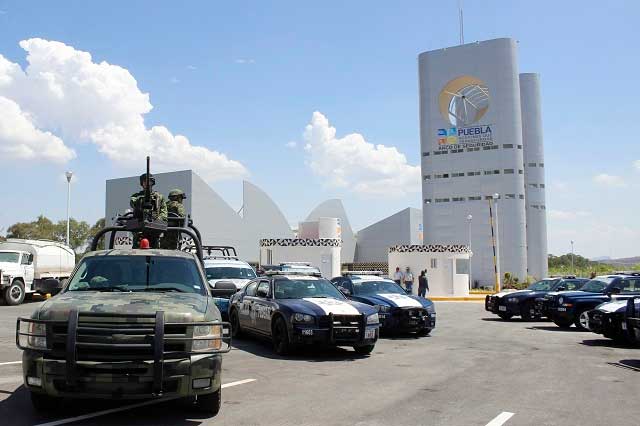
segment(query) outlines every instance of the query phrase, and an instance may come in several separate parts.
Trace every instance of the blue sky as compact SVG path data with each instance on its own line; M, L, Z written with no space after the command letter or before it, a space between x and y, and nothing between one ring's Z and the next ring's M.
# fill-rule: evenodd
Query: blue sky
M420 52L458 44L457 1L405 1L397 3L362 1L309 3L288 1L188 2L188 7L171 2L131 1L93 2L69 1L62 3L0 0L0 53L7 61L27 67L26 53L18 42L34 38L61 42L76 50L91 53L94 64L104 61L128 70L141 93L148 93L152 111L142 113L146 129L162 125L174 135L185 135L191 144L225 155L219 170L228 170L229 179L211 176L212 185L234 208L241 205L241 180L243 175L272 195L292 223L302 220L315 205L330 197L342 198L356 230L408 206L420 207L421 192L392 186L395 196L374 191L353 191L354 185L382 186L374 170L353 174L345 166L345 180L328 173L323 162L310 159L303 134L316 110L336 129L336 139L358 133L366 142L397 148L389 154L398 160L398 174L412 175L419 161L417 56ZM639 56L629 48L639 36L635 18L640 15L640 3L633 1L610 1L597 7L578 1L464 1L466 41L509 36L519 40L520 71L541 73L549 219L549 252L569 252L571 239L576 241L576 252L589 256L638 256L637 195L640 153L634 128L637 102L627 89L638 86ZM105 179L139 173L133 165L136 151L120 146L122 153L103 153L109 137L87 141L74 132L73 117L65 116L63 125L51 119L46 130L58 136L76 155L65 163L46 159L1 161L0 175L4 208L0 209L0 230L17 221L30 219L41 213L59 220L65 216L64 170L73 169L78 178L73 187L72 216L92 222L103 215ZM118 114L129 113L127 98ZM171 168L170 155L162 167Z

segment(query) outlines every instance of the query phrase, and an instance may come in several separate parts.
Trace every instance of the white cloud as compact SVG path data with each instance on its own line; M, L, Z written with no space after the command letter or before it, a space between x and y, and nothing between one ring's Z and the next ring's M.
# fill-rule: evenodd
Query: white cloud
M569 211L553 210L549 210L549 218L557 220L575 220L579 218L589 217L591 215L589 212L581 211Z
M176 84L180 82L180 81L177 77L173 76L175 77L171 77L170 81L172 84Z
M0 96L0 156L4 159L27 160L38 160L51 161L57 163L64 163L75 157L75 152L64 144L62 140L51 133L36 128L29 115L20 109L19 105L10 99Z
M640 171L640 160L635 160L633 163L634 168L639 171Z
M367 142L361 134L355 133L349 134L341 138L336 138L336 129L330 126L328 119L321 113L317 111L313 113L311 123L305 127L304 138L308 159L307 163L315 174L326 179L329 186L346 188L356 193L370 195L404 196L409 193L419 192L421 187L420 173L420 167L408 164L406 157L395 148L382 145L375 145Z
M256 60L252 59L239 58L235 60L235 63L240 64L254 64Z
M604 186L613 187L622 187L626 186L626 183L622 177L614 175L610 175L605 173L602 173L594 176L593 180L596 184Z
M197 68L196 66L192 65L188 65L187 68L189 70L196 70Z
M58 151L63 152L59 146L64 146L62 140L88 142L95 144L100 152L119 165L138 167L142 164L146 155L151 155L155 171L174 170L180 168L194 169L210 181L245 176L248 172L242 164L206 147L192 145L185 136L172 134L165 126L146 127L144 120L146 114L153 108L149 100L149 95L140 90L134 77L125 68L105 62L95 63L89 53L80 51L59 42L36 39L20 41L20 46L27 51L27 66L25 70L0 55L0 96L13 100L33 127L50 136L49 143L57 143ZM15 137L2 145L20 146L20 140ZM58 155L63 161L72 158L68 153ZM8 106L0 106L0 116L6 113Z
M295 141L290 141L285 144L285 145L287 148L291 148L292 149L297 147L297 142Z

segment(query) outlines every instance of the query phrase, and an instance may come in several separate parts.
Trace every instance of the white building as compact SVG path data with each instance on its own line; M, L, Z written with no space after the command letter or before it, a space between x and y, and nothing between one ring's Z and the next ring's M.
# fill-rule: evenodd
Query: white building
M471 262L474 282L484 285L494 283L495 277L488 199L498 193L500 198L497 205L501 271L523 279L528 275L539 277L546 275L546 207L544 203L544 177L538 77L531 74L518 74L517 44L513 39L503 38L426 52L419 55L420 123L422 156L424 244L471 244L474 255Z

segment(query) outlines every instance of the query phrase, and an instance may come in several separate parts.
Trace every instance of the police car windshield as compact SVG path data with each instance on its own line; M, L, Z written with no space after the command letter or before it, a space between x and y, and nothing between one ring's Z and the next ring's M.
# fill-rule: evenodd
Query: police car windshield
M405 290L404 290L394 282L381 280L382 281L365 281L353 280L353 285L354 295L366 295L383 293L402 294L406 294Z
M244 279L248 280L252 279L256 277L255 273L252 268L240 267L230 267L214 266L210 266L205 268L206 276L207 280L228 279Z
M133 292L178 292L207 294L195 261L183 258L142 256L97 256L84 258L67 286L66 291Z
M613 282L614 278L610 277L598 277L598 278L588 281L584 286L580 288L580 291L591 292L598 293L603 292L607 285Z
M561 280L541 280L532 284L527 288L528 290L537 291L549 291L554 287L556 283L560 281Z
M19 253L15 252L0 252L0 262L13 263L18 263L19 259Z
M274 284L275 299L290 299L313 298L328 298L345 299L341 292L336 289L330 282L324 279L277 279Z

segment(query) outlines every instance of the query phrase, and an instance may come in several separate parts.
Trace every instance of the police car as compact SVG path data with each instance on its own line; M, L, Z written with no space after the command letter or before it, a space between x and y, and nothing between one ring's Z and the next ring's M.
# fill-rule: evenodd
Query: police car
M388 332L415 332L421 335L428 335L436 326L436 315L434 303L428 299L408 294L405 290L392 280L382 277L380 272L374 271L364 272L345 272L342 277L333 278L332 283L351 300L374 306L378 311L382 326L381 330Z
M640 296L636 296L627 300L627 305L625 315L625 322L623 327L631 334L634 336L636 342L640 344Z
M373 350L379 335L379 317L376 309L366 304L350 301L327 280L316 273L285 271L276 270L250 282L239 292L231 297L229 312L233 337L245 332L271 338L275 352L283 356L299 345L318 344L333 346L351 346L358 354L368 354Z
M566 277L546 278L531 284L527 289L516 291L508 291L502 292L492 295L487 295L485 299L485 310L496 314L501 318L507 320L515 316L521 316L523 320L527 320L538 319L546 314L540 309L536 309L536 301L549 292L559 291L576 290L589 280L572 276L564 276Z
M571 292L562 292L552 297L549 305L550 315L555 324L563 328L568 328L573 324L580 329L585 329L585 322L588 318L586 313L602 303L613 301L612 296L616 295L616 298L626 299L634 295L640 295L640 273L623 273L598 276L586 283L579 291Z
M636 338L634 330L629 330L625 318L625 314L627 310L628 299L624 298L620 299L614 298L613 300L600 304L593 309L582 313L580 317L580 322L583 328L618 342L623 343L636 343Z

